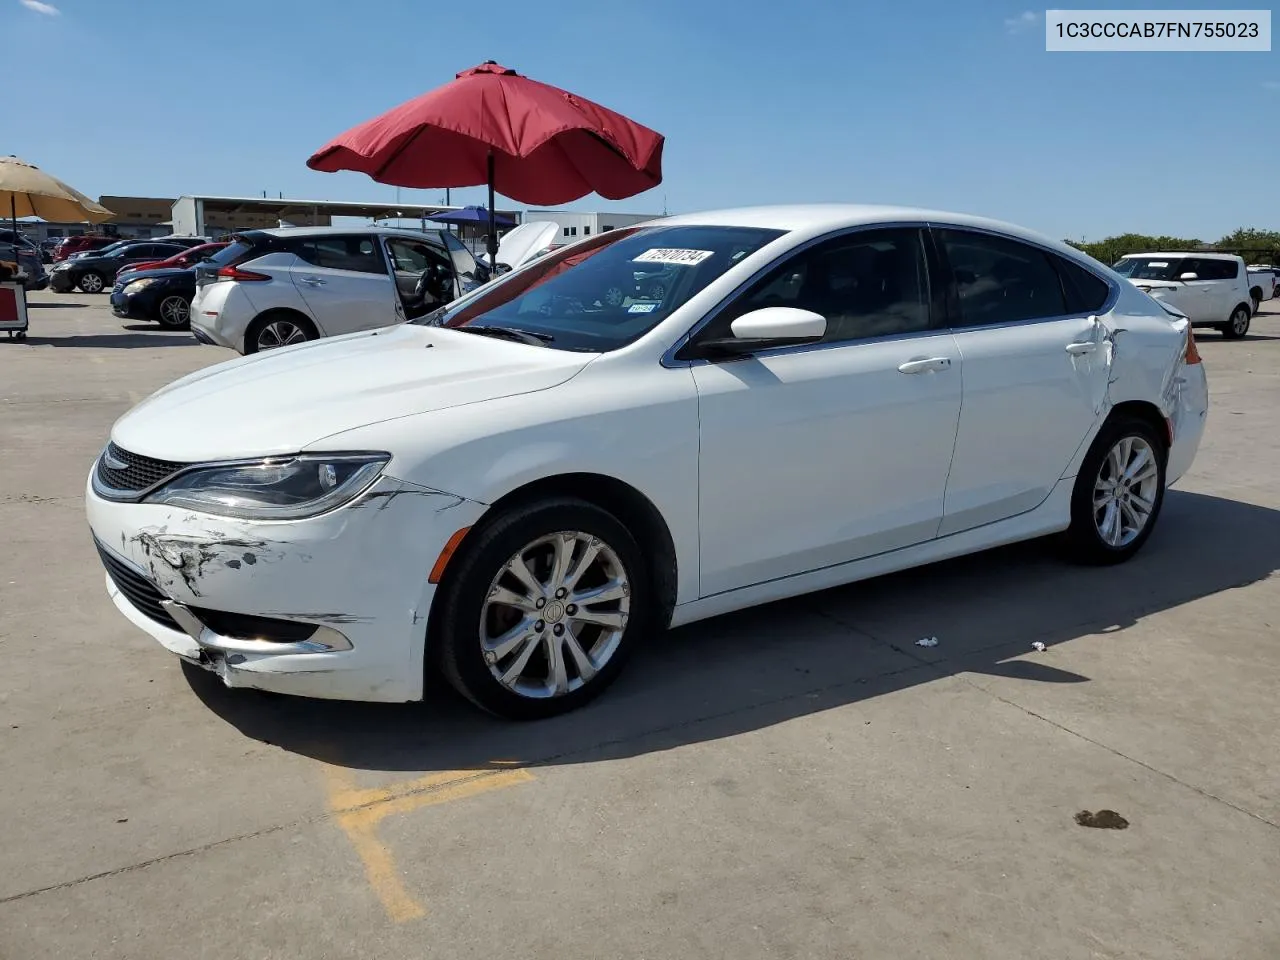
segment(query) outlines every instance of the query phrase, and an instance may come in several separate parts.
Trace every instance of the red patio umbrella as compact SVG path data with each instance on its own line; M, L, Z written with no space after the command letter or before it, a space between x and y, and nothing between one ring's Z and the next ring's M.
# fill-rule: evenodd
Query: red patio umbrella
M624 199L660 184L664 136L598 104L558 88L522 76L491 61L457 74L452 82L405 103L340 135L309 158L308 167L325 172L360 171L381 183L414 188L488 186L490 221L488 248L492 265L497 245L493 218L495 190L522 203L550 206L575 200L594 192L609 199Z

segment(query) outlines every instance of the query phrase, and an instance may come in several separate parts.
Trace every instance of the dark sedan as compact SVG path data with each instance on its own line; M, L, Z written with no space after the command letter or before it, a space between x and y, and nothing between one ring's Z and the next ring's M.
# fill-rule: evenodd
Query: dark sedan
M194 268L180 269L161 269L130 273L115 282L110 299L113 311L117 317L157 322L163 326L174 329L185 329L189 321L190 304L195 292Z
M119 268L134 263L163 260L187 250L186 244L164 242L138 241L113 247L102 253L62 261L51 270L51 287L58 292L69 292L77 287L85 293L97 293L109 288L113 283Z

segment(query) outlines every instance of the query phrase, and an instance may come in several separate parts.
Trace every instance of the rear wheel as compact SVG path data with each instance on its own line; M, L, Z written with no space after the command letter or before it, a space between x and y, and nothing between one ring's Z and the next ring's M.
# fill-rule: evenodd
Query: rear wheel
M163 299L160 303L156 314L158 321L162 326L175 329L185 329L189 323L190 302L186 297L179 295L172 295Z
M1152 425L1141 418L1123 417L1104 425L1084 461L1076 480L1071 503L1071 524L1066 534L1067 545L1078 560L1093 564L1112 564L1126 561L1139 550L1153 529L1163 502L1167 453L1164 442Z
M1251 314L1248 306L1240 304L1233 311L1227 323L1219 328L1226 339L1240 339L1247 335L1251 322Z
M318 333L312 323L302 315L289 312L265 313L252 322L246 332L245 339L245 355L279 347L297 344L318 338Z
M95 271L88 271L80 276L78 283L79 288L85 293L92 294L101 292L105 286L105 279L103 275Z
M442 587L440 616L433 621L434 654L447 678L461 693L486 710L511 719L538 719L566 712L589 702L614 680L649 623L651 596L646 567L637 543L624 526L608 512L585 501L563 498L516 507L471 532Z

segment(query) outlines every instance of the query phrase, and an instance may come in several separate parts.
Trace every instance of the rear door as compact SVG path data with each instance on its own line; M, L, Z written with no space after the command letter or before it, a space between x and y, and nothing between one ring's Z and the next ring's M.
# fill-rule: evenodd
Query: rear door
M1205 319L1215 319L1224 323L1238 304L1250 302L1247 274L1242 277L1241 263L1233 259L1204 258L1199 261L1199 273L1205 288L1206 303L1211 305L1213 316Z
M948 535L1027 512L1044 501L1103 412L1109 373L1107 327L1099 316L1111 295L1108 283L1053 253L1008 237L946 226L932 230L937 248L952 277L949 301L953 333L964 368L963 398L940 535ZM1083 276L1066 277L1068 270Z
M398 322L397 299L384 256L375 236L368 234L338 234L296 238L291 246L301 262L290 268L294 284L322 334L331 336L389 325Z

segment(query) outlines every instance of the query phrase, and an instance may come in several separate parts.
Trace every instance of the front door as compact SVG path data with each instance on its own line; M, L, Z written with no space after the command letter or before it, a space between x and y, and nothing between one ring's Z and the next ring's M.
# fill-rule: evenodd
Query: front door
M746 359L693 363L700 415L700 584L703 597L924 542L937 535L961 398L961 363L951 335L935 330L921 231L911 228L858 231L832 238L792 256L717 315L692 343L728 335L731 320L751 310L772 305L794 306L823 314L829 326L822 344L766 350Z
M332 336L390 325L398 321L394 287L381 251L371 235L322 235L301 239L294 250L301 261L290 269L294 284L323 335Z
M946 494L946 510L940 533L944 536L1029 511L1045 500L1105 410L1111 346L1105 321L1096 315L1108 299L1109 287L1095 276L1047 251L1004 237L958 229L936 229L937 244L954 277L957 315L953 332L964 367L964 399Z

